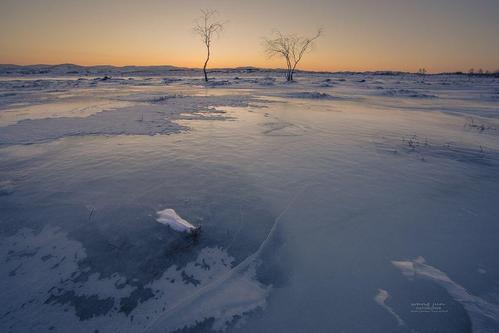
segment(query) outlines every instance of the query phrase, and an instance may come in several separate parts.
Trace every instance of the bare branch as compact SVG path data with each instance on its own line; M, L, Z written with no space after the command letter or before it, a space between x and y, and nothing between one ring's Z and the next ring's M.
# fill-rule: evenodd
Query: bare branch
M289 81L293 81L293 75L296 67L303 57L304 54L312 48L314 41L320 37L323 31L320 28L313 37L309 38L293 34L282 34L280 31L276 31L274 38L264 39L264 46L265 52L269 58L271 58L277 55L285 59L287 67L286 79Z

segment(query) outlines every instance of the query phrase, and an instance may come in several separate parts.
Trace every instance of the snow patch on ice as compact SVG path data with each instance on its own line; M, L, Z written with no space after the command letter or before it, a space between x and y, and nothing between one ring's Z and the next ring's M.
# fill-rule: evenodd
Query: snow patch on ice
M387 312L395 318L399 326L404 326L405 324L401 317L393 310L393 308L386 304L387 299L390 297L389 292L383 289L378 289L378 292L374 298L374 301L387 311Z
M469 315L472 322L473 332L497 332L499 329L499 305L490 303L482 298L471 294L462 286L450 279L447 274L432 266L428 265L423 257L416 258L418 259L402 261L392 261L393 265L400 270L402 274L410 278L422 278L433 282L444 288L452 298L461 304L465 309Z
M168 208L157 212L158 217L156 220L160 223L168 226L174 230L179 232L183 232L190 233L194 232L197 228L184 219L179 216L174 209Z

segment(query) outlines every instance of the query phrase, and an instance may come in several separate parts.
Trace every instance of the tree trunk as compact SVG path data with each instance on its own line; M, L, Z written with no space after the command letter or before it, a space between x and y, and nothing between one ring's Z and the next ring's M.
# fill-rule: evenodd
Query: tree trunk
M288 57L286 57L287 66L286 77L286 81L288 81L288 82L292 80L291 72L292 66L291 68L291 63Z
M286 81L292 81L292 73L290 68L289 67L286 73Z
M208 78L206 69L210 56L210 50L208 46L207 48L207 56L206 60L204 64L203 70L205 82L208 82Z

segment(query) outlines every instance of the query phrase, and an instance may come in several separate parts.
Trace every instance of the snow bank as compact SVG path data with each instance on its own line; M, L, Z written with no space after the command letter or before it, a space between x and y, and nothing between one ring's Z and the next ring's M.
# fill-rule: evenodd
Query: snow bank
M158 215L157 222L168 226L174 230L179 232L194 233L198 228L194 226L187 221L182 218L172 209L165 209L157 212Z

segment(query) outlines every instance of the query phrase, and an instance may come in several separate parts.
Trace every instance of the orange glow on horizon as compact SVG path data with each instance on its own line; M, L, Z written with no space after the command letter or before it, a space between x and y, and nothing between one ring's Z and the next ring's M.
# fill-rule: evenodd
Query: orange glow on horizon
M72 63L82 65L144 65L169 65L181 67L200 68L204 60L205 48L192 31L193 20L199 15L199 8L213 7L219 9L221 21L229 20L221 37L214 42L212 59L209 64L210 68L250 66L264 68L281 68L285 66L281 59L267 59L262 48L262 38L278 28L284 32L297 32L310 36L320 25L325 33L298 67L303 70L326 71L364 71L385 70L416 71L423 66L430 72L466 71L471 68L494 71L499 68L499 45L496 41L496 33L499 29L499 3L480 6L461 0L444 0L429 6L418 2L405 3L397 0L363 1L283 0L243 2L234 3L228 0L195 0L181 3L171 0L111 0L76 2L53 0L45 2L4 0L0 5L0 63L26 64L49 64Z

